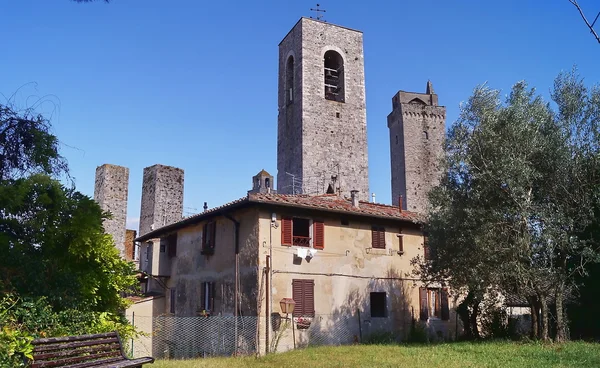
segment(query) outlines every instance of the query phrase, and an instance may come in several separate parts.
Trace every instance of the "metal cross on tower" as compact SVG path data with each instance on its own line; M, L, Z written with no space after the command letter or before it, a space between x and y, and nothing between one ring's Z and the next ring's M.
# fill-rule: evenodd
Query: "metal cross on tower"
M323 9L320 9L320 4L316 3L316 8L311 8L310 10L315 12L315 18L318 20L322 20L323 14L321 14L327 11ZM312 19L313 17L311 16L310 18Z

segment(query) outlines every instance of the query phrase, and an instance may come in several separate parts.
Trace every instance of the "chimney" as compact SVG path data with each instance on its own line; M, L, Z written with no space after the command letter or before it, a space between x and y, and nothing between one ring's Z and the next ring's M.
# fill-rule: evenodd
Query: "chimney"
M358 190L352 190L351 192L352 206L358 208L359 206Z
M398 207L399 205L399 211L402 212L403 210L403 198L401 194L399 197Z
M372 202L375 203L376 203L376 194L374 193L372 193Z
M204 211L207 211L208 207L207 202L204 202L204 206L203 207Z

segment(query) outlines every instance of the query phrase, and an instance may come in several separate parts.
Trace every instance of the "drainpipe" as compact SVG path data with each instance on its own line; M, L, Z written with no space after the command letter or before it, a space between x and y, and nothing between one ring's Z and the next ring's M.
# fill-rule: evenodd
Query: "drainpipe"
M239 289L239 234L240 222L236 220L229 214L224 214L224 218L225 217L233 222L235 230L234 234L235 240L234 239L235 247L235 284L234 299L235 307L234 311L235 321L235 354L237 357L238 339L238 319L239 295L238 297L239 292L238 287Z

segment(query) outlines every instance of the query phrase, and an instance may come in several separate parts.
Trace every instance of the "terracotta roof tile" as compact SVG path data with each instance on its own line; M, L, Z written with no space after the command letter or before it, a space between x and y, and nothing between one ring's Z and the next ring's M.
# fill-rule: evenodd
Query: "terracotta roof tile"
M387 218L395 220L407 221L418 224L423 223L424 219L419 214L408 211L400 211L397 206L393 206L362 201L359 202L358 208L353 206L350 199L341 197L336 194L310 195L291 195L271 193L249 193L247 197L243 197L214 208L185 218L173 224L167 225L137 238L136 241L142 241L158 237L165 233L200 221L204 218L223 210L240 205L256 203L269 204L309 209L369 217Z

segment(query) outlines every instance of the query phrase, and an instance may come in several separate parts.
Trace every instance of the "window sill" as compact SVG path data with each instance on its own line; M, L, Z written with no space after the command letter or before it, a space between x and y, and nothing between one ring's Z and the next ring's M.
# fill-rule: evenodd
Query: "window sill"
M385 248L377 248L369 247L371 248L366 248L366 252L367 254L378 255L388 255L388 250Z

